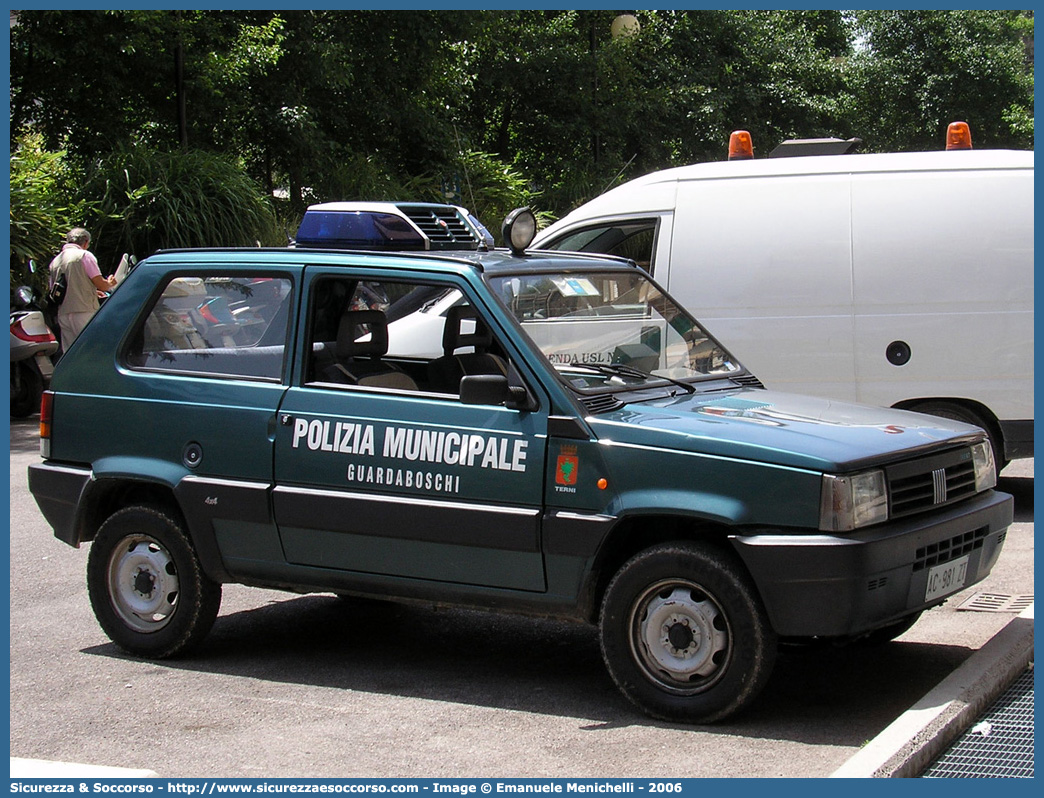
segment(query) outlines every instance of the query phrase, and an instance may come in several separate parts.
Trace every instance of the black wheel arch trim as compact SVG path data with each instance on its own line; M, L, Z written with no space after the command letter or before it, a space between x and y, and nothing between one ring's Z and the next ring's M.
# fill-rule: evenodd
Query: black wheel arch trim
M593 512L587 513L557 509L545 513L543 525L543 543L545 556L557 555L581 559L584 564L577 589L577 612L590 621L594 621L600 608L601 596L615 573L627 560L645 548L670 542L710 542L735 554L729 540L742 530L703 516L679 511L669 512L634 509L617 516ZM737 556L737 562L745 569L745 565Z
M97 529L111 512L107 512L114 496L122 493L129 499L117 502L121 507L136 504L166 504L184 518L188 533L206 574L213 580L226 583L236 581L228 572L218 546L213 524L215 516L270 522L269 484L240 481L216 480L188 475L173 486L159 479L98 475L88 466L44 462L30 465L28 474L29 488L56 538L73 547L92 540ZM208 504L207 500L216 498L218 504Z

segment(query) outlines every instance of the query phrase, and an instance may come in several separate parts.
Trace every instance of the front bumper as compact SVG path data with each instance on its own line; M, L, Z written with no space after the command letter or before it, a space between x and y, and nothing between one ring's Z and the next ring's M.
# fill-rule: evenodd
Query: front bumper
M808 535L760 534L732 537L731 542L753 576L777 635L789 637L845 637L858 635L889 624L922 609L941 603L947 596L984 579L994 567L1013 517L1013 497L996 491L987 491L969 500L924 516L893 522L844 535ZM929 575L935 567L968 557L963 583L926 599Z

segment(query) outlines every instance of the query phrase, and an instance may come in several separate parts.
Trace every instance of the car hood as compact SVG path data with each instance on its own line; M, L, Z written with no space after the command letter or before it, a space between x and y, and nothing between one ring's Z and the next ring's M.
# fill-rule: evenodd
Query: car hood
M747 389L718 393L700 393L632 403L616 410L587 418L599 440L643 446L680 450L824 471L844 472L879 465L979 439L983 434L978 428L953 421L911 412L758 389Z

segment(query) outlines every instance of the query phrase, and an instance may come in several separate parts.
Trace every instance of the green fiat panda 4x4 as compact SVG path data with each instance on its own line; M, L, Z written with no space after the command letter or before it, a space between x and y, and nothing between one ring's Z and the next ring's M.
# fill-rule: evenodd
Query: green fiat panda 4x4
M908 629L921 612L990 574L1012 519L1012 497L995 491L996 469L983 430L934 417L771 392L632 261L525 249L534 227L531 214L514 212L503 229L511 249L493 250L472 217L452 206L314 206L291 248L166 251L147 258L129 275L62 359L41 407L42 462L29 467L29 486L57 538L73 546L91 542L86 582L101 629L123 650L151 659L180 655L202 641L218 614L222 583L468 606L596 623L607 670L626 697L653 717L682 722L714 722L748 705L767 682L780 639L890 639ZM121 420L103 436L89 431L100 415Z

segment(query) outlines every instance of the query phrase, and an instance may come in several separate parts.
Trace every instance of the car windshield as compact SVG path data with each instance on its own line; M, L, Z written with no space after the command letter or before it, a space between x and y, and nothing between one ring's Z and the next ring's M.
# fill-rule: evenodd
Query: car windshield
M740 372L743 368L692 318L639 271L572 271L557 273L491 275L488 279L495 293L569 385L579 391L634 390L657 382L692 389L691 380L707 377L726 377Z

